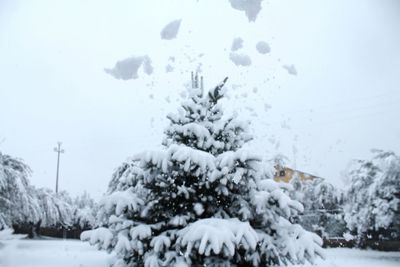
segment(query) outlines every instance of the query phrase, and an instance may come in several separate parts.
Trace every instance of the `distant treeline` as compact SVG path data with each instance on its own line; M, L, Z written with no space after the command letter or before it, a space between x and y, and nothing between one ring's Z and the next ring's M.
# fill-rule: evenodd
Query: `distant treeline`
M294 219L306 229L317 233L326 240L333 240L326 243L330 246L336 245L336 240L342 240L338 242L346 246L369 247L392 247L378 244L387 244L400 239L400 157L392 152L375 150L373 158L366 160L355 160L350 163L344 175L347 185L344 190L337 188L323 179L318 179L302 181L296 175L290 182L292 186L291 197L302 203L305 211Z
M67 192L63 191L56 194L51 190L47 188L37 188L30 184L29 179L31 173L30 169L22 160L0 153L0 229L13 227L17 231L26 233L33 237L39 233L41 228L48 229L89 229L95 226L95 217L97 210L97 205L91 197L86 193L74 199L71 198ZM45 234L47 230L41 232Z

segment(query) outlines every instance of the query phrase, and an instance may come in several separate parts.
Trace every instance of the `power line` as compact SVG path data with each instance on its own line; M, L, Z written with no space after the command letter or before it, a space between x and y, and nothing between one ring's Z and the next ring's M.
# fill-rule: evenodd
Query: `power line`
M291 116L286 118L290 120L289 126L299 123L303 125L306 123L309 123L313 125L324 124L328 124L341 122L359 118L369 118L369 117L387 113L395 113L399 103L395 103L390 103L394 105L387 104L383 105L375 105L367 107L357 107L347 110L340 110L343 112L315 112L314 115L322 115L326 118L315 118L315 116L304 114L298 114L298 116ZM280 120L269 120L267 124L273 126L282 126L282 123L287 120L283 118ZM364 112L358 113L364 109L371 109ZM357 113L354 111L358 111Z
M345 108L350 108L355 106L355 104L368 105L378 103L383 100L389 100L390 102L395 100L399 95L397 91L393 91L389 92L375 95L364 96L360 96L351 98L343 98L343 100L338 102L333 102L316 105L311 106L307 108L297 109L286 111L285 110L285 114L289 114L294 113L298 114L301 113L309 113L311 110L316 111L322 111L326 110L329 111L330 109L339 110ZM380 101L376 102L364 101L367 100L378 100L381 99ZM304 103L296 103L298 106Z

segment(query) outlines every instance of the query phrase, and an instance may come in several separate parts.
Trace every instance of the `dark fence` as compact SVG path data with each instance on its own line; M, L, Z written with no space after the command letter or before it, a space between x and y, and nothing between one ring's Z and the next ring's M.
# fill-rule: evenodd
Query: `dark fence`
M334 248L338 247L353 248L355 247L363 249L370 249L382 251L400 251L400 240L364 240L360 242L357 240L349 240L347 241L343 238L332 238L330 239L324 239L323 247L327 247Z
M323 247L335 248L340 247L351 248L355 247L363 249L368 249L366 248L382 251L400 251L400 240L364 240L360 242L356 240L351 240L347 241L343 238L331 238L329 239L323 239ZM89 229L83 229L60 227L41 227L37 228L37 226L30 224L25 225L14 225L14 233L19 234L27 234L31 238L44 236L49 237L69 239L79 239L82 232Z
M19 234L27 234L29 238L34 238L44 236L49 237L69 239L80 239L80 236L83 231L89 230L91 229L83 229L63 227L37 227L36 225L28 224L26 225L15 225L13 226L14 230L14 233Z
M63 228L59 229L51 228L41 228L38 233L40 236L44 236L68 239L80 239L80 236L83 231L85 231L86 230L76 229L71 229Z

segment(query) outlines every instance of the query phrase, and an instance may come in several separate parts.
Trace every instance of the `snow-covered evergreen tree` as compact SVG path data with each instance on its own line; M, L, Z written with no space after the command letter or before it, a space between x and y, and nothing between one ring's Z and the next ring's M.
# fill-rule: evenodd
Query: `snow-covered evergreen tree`
M374 157L370 160L362 160L354 161L347 171L347 177L349 181L349 185L346 192L345 219L350 230L354 231L357 235L359 240L362 241L367 233L372 231L376 233L381 231L383 236L397 239L400 235L400 157L391 152L376 151Z
M260 157L241 147L252 138L247 132L248 123L240 121L234 116L225 117L220 103L225 93L224 85L226 80L215 88L204 94L195 77L188 99L183 102L177 114L167 115L170 123L165 131L164 148L159 151L149 151L137 155L118 169L111 182L109 193L101 202L99 216L103 227L83 233L81 238L104 249L115 252L117 256L114 266L265 266L295 262L313 261L316 255L322 255L322 240L316 235L306 231L299 225L290 223L289 218L303 210L302 205L288 196L289 185L278 184L268 177L263 171Z

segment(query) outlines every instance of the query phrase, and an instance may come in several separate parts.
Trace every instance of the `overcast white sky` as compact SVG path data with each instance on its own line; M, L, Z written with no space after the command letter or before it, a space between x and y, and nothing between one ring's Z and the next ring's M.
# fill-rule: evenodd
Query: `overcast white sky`
M135 1L22 1L0 0L0 151L22 158L30 165L34 172L31 181L34 185L55 188L56 154L53 149L59 139L67 152L61 158L60 187L75 195L86 190L98 198L105 190L113 170L127 157L146 149L160 147L166 112L175 110L184 84L189 78L190 71L200 66L206 87L210 87L229 75L230 98L225 104L228 110L238 110L244 119L250 119L256 139L250 146L270 159L278 152L287 155L291 166L323 177L336 184L340 184L340 173L351 158L367 158L371 148L382 148L400 153L400 0L264 0L256 22L249 22L244 13L232 8L228 0ZM149 76L140 71L138 79L125 81L116 79L104 72L104 68L112 68L117 61L130 57L148 55L152 60L155 72ZM243 37L244 45L242 52L252 57L252 65L248 67L236 67L229 59L230 48L234 37ZM160 39L160 30L173 19L183 19L177 38L169 41ZM264 55L258 54L254 46L262 39L271 46L271 53ZM165 73L165 69L170 56L175 57L174 72ZM298 76L289 75L282 65L296 65ZM271 109L264 111L265 104L271 105Z

